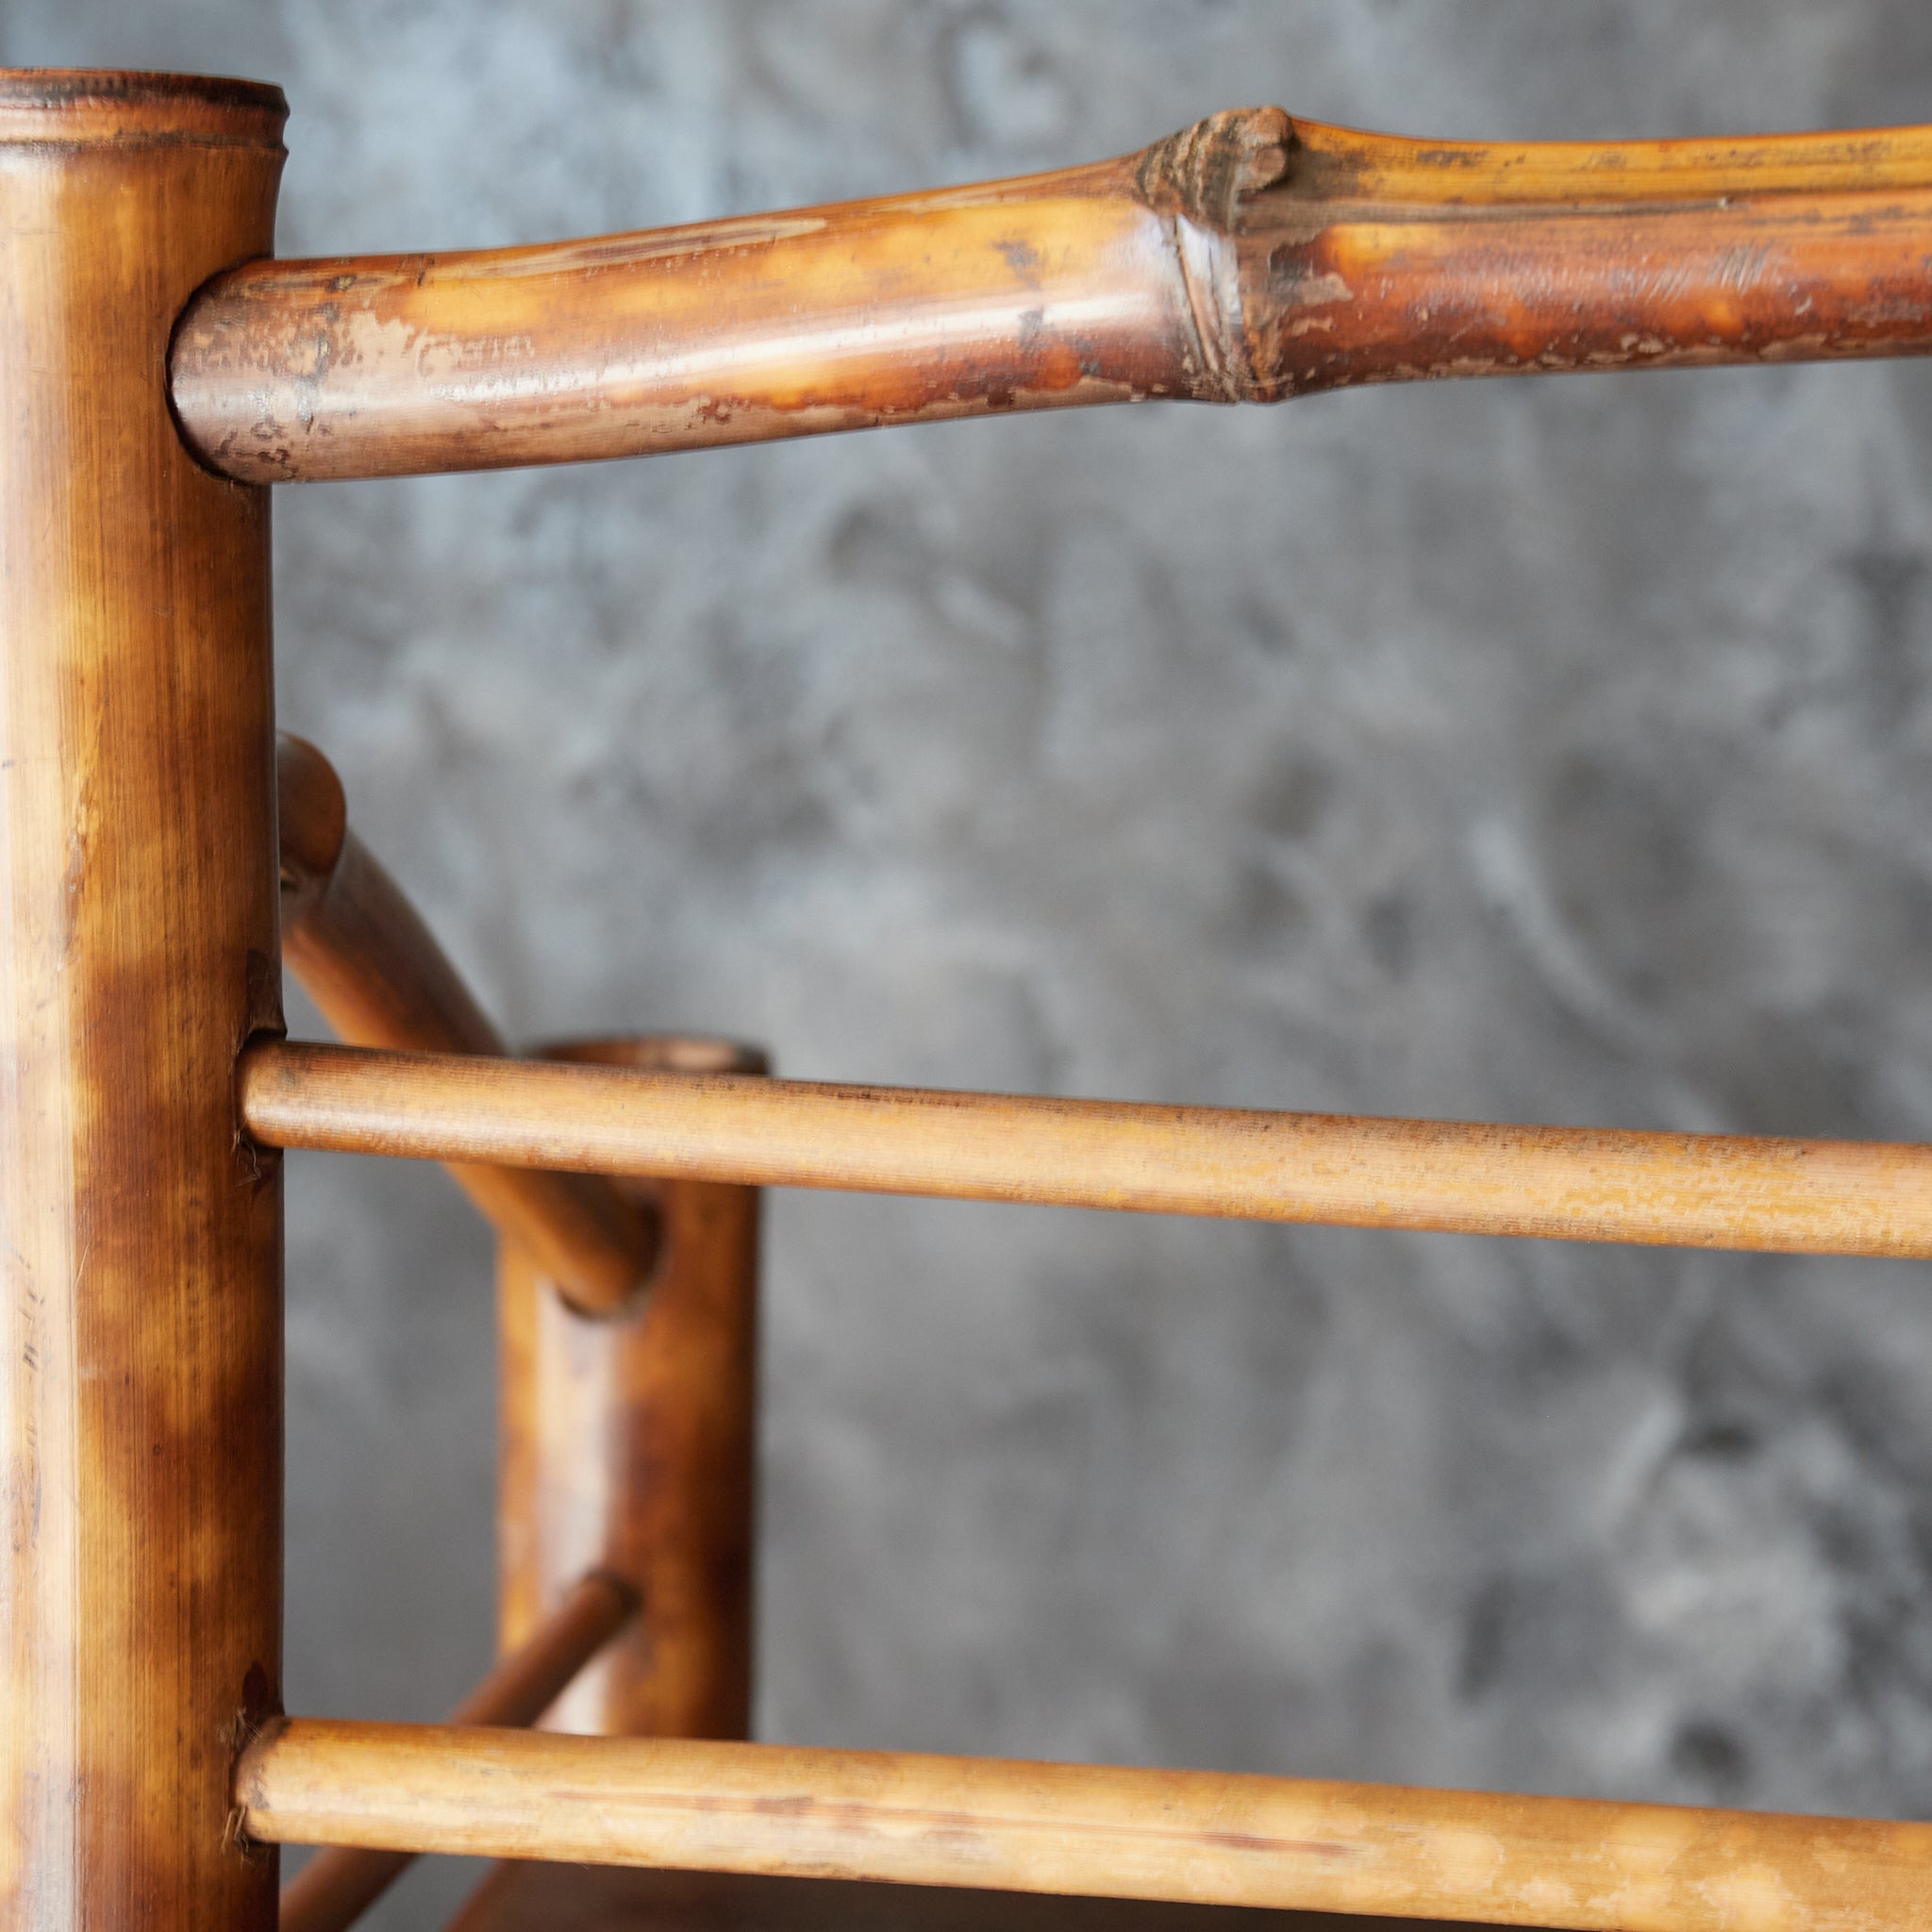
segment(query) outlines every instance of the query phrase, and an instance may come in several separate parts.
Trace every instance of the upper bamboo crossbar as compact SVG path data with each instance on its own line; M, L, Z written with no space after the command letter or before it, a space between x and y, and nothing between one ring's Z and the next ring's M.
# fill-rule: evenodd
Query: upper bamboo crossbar
M379 475L622 456L1019 409L1162 398L1260 402L1345 385L1456 376L1919 354L1932 347L1932 129L1629 143L1486 144L1408 141L1325 126L1268 108L1227 111L1124 158L1022 179L669 229L505 250L247 263L218 277L192 303L175 333L170 380L177 422L206 464L245 482Z
M1932 1875L1932 1826L1180 1771L1105 1768L679 1740L615 1739L298 1719L275 1723L240 1759L234 1792L244 1828L256 1840L503 1857L1368 1914L1608 1932L1889 1932L1921 1921Z
M1932 1257L1932 1148L1915 1145L1382 1119L865 1087L474 1058L381 1053L268 1040L247 1049L239 1067L239 1106L247 1131L268 1145L516 1166L1283 1222L1801 1253Z

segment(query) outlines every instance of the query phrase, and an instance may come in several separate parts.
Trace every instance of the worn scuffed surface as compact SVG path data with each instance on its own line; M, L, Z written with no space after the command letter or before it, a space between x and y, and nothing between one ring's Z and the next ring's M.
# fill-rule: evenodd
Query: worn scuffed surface
M761 1039L787 1073L1254 1104L1831 1134L1932 1136L1932 371L1888 366L1599 378L1332 396L1269 413L1172 408L941 428L567 473L317 489L277 497L282 714L338 759L359 822L515 1033L686 1026ZM1175 1224L1076 1215L787 1196L771 1211L760 1725L784 1740L1176 1762L1906 1814L1932 1807L1932 1286L1924 1270ZM966 179L1124 151L1219 106L1274 98L1318 118L1454 137L1654 134L1932 119L1932 12L1907 1L1504 5L744 3L10 0L0 57L234 69L284 82L292 102L286 250L496 244ZM290 1701L303 1710L427 1718L458 1697L488 1656L491 1408L488 1241L431 1173L291 1158ZM425 1870L383 1923L425 1924L460 1874Z

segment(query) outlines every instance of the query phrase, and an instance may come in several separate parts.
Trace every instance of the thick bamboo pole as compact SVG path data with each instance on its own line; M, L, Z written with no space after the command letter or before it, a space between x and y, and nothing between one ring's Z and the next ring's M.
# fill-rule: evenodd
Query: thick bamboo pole
M638 1592L620 1575L601 1569L580 1576L544 1621L497 1664L459 1706L451 1722L459 1726L520 1727L535 1724L589 1663L631 1619L639 1605ZM374 1850L338 1846L317 1854L281 1891L277 1932L345 1932L408 1866L416 1855L407 1850Z
M285 105L277 89L175 75L0 71L0 1925L146 1932L263 1932L275 1923L275 1860L248 1857L229 1833L229 1778L239 1731L279 1701L282 1487L281 1163L239 1133L233 1059L251 1033L279 1029L267 494L210 475L184 448L170 417L163 375L171 325L194 289L220 267L271 248Z
M235 1792L250 1834L271 1841L345 1843L497 1857L1374 1914L1620 1932L1885 1932L1919 1922L1932 1872L1932 1826L1184 1772L1103 1768L750 1745L608 1739L295 1720L274 1724L241 1760Z
M1932 343L1932 129L1735 140L1528 146L1402 141L1293 120L1271 107L1224 112L1125 158L1024 179L646 233L498 251L247 264L220 278L191 306L175 342L172 393L188 434L211 466L251 482L400 474L610 457L1017 409L1170 397L1256 402L1360 383L1453 376L1924 353Z
M622 1174L1286 1222L1784 1252L1932 1257L1932 1149L1926 1146L1363 1118L862 1087L364 1052L272 1040L253 1045L241 1064L241 1108L247 1129L265 1143L419 1158L496 1161Z
M281 833L282 946L284 961L343 1041L364 1046L494 1056L509 1050L413 907L348 825L341 780L322 754L306 741L283 733L277 742L277 787ZM610 1315L630 1306L657 1258L659 1232L654 1208L623 1196L603 1177L457 1165L452 1175L499 1231L533 1256L573 1307L591 1315Z
M758 1193L754 1188L679 1179L648 1188L663 1230L664 1257L648 1300L616 1319L588 1320L568 1306L525 1251L508 1239L499 1247L499 1629L506 1649L521 1642L588 1564L603 1563L638 1582L645 1607L634 1624L571 1685L547 1720L556 1728L580 1732L724 1739L748 1737L751 1713ZM551 1051L572 1061L644 1069L761 1074L763 1056L725 1041L670 1037L578 1041Z

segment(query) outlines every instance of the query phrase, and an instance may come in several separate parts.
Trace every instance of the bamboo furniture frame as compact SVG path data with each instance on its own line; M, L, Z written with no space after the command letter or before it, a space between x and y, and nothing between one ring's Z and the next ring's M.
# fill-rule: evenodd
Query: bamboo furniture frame
M269 484L609 457L1014 409L1162 398L1261 402L1349 384L1480 375L1920 354L1932 348L1932 130L1548 148L1406 142L1240 109L1120 160L1015 182L482 255L287 262L271 257L284 104L275 88L175 75L0 74L0 880L5 889L0 1187L6 1245L0 1922L25 1927L262 1932L277 1920L275 1844L331 1845L280 1896L284 1926L341 1927L418 1851L479 1851L508 1859L462 1926L878 1924L892 1894L850 1880L945 1888L907 1911L940 1924L1191 1924L1201 1908L1259 1907L1638 1932L1864 1932L1920 1924L1932 1874L1932 1826L1241 1777L774 1748L747 1742L758 1188L812 1186L1271 1219L1839 1254L1932 1256L1932 1149L1355 1119L779 1083L756 1055L712 1041L608 1041L515 1059L393 883L358 841L322 755L274 731L268 569ZM446 1727L338 1724L281 1713L281 1174L278 1148L341 1147L449 1162L501 1237L503 1663ZM280 964L299 974L343 1043L283 1039ZM597 1878L560 1861L656 1869Z

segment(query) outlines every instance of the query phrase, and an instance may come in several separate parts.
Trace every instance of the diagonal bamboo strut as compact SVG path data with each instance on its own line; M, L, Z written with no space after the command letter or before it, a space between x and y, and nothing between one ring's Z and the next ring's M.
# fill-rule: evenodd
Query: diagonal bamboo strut
M1224 112L1127 158L1022 179L659 231L495 251L245 264L219 277L191 304L175 335L170 387L183 432L209 466L250 483L575 460L1019 409L1161 398L1261 402L1338 386L1441 377L1924 353L1932 344L1932 129L1624 143L1491 144L1408 141L1321 125L1267 107Z
M723 1743L575 1737L295 1719L278 1722L247 1750L237 1771L236 1796L251 1836L272 1841L364 1844L414 1851L1237 1906L1311 1909L1615 1932L1863 1932L1920 1923L1932 1873L1932 1826L1186 1772L1117 1769Z
M499 1662L456 1710L452 1724L472 1726L522 1726L533 1724L634 1614L640 1599L630 1585L608 1571L594 1570L587 1574L525 1643ZM341 1846L321 1852L281 1891L277 1932L344 1932L407 1868L416 1854L408 1849L373 1849Z
M341 1039L356 1045L501 1056L508 1049L412 906L348 825L342 787L325 757L306 741L284 733L277 740L283 958ZM580 1312L604 1315L626 1307L656 1261L658 1235L654 1216L625 1199L603 1177L457 1165L453 1175L499 1231L525 1250Z
M244 1052L238 1075L244 1126L267 1145L647 1175L1277 1221L1804 1253L1932 1257L1932 1147L1394 1120L842 1086L482 1058L376 1053L286 1041L260 1041Z

